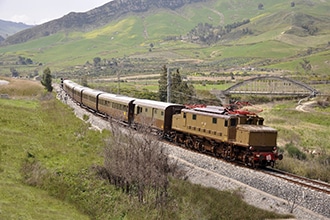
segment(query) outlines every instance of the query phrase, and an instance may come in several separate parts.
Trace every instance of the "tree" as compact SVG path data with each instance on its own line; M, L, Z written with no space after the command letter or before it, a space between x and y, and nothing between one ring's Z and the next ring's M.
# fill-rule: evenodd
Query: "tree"
M299 63L304 70L307 75L312 69L312 66L309 60L305 59L302 60L304 61Z
M171 88L171 102L174 103L184 104L193 102L193 98L195 95L195 90L193 86L192 85L188 85L187 81L184 81L181 76L178 69L177 69L175 73L171 73L172 76L171 85L169 85ZM163 72L161 74L159 82L159 97L160 101L164 101L164 103L167 99L167 68L164 64L163 68Z
M159 91L158 89L159 99L161 101L166 102L167 98L167 68L165 64L162 68L162 73L161 73L159 81L158 80L159 86Z
M53 89L52 84L52 79L51 70L47 67L43 72L41 83L45 88L48 92L52 92Z
M94 65L94 66L98 66L101 61L101 58L100 57L96 57L93 59Z
M18 77L19 75L18 71L13 67L11 67L10 70L12 74L12 77Z

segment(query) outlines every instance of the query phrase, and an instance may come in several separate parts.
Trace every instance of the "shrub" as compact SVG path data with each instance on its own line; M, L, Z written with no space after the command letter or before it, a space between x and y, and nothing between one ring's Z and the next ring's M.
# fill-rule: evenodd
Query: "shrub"
M296 158L300 160L306 160L307 157L305 153L301 152L298 148L294 146L292 142L288 144L287 143L285 147L290 157Z

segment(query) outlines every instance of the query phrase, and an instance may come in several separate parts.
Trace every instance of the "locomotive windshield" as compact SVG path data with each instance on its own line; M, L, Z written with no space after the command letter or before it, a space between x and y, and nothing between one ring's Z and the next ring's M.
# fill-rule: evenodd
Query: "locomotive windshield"
M230 126L236 126L237 124L237 119L235 118L231 118L230 121Z
M237 124L237 118L230 118L229 125L231 127L235 127ZM228 120L225 120L225 122L224 126L227 127L228 127Z

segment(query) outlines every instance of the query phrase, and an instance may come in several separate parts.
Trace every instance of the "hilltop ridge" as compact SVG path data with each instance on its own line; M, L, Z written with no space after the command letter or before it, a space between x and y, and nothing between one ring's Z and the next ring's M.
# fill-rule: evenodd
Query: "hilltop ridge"
M186 4L190 4L196 2L204 2L209 0L146 0L142 1L128 0L114 0L87 12L79 12L81 13L72 12L62 17L20 32L6 39L5 44L14 44L23 43L30 40L51 35L61 31L72 31L76 30L81 31L86 31L91 30L106 24L122 16L131 12L136 13L145 12L152 8L164 8L174 10Z
M33 27L32 25L28 25L20 22L19 23L15 22L2 20L0 18L0 42L4 40L9 36L14 34L22 30L24 30Z

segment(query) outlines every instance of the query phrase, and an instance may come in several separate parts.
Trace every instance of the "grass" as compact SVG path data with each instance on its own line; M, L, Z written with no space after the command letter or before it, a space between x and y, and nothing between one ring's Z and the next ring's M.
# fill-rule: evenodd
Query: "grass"
M0 189L0 219L88 219L86 215L81 214L73 205L58 200L52 197L46 192L40 189L27 186L22 182L22 178L19 171L23 160L29 151L37 157L42 157L46 160L45 156L50 155L43 150L48 147L51 149L57 146L50 146L49 135L46 135L40 131L48 132L48 127L45 123L44 119L41 115L46 113L37 100L0 100L0 122L1 126L0 139Z
M199 217L207 219L245 219L288 218L288 215L280 215L252 207L243 202L240 196L233 192L221 192L173 179L170 184L170 203L166 209L157 209L151 204L139 204L134 197L126 195L101 179L96 177L92 167L103 164L102 152L104 147L103 140L108 136L108 132L97 132L89 129L89 125L75 117L71 109L55 99L53 95L47 94L35 82L7 79L11 82L8 86L24 84L28 85L24 91L30 91L23 94L34 94L33 96L27 95L22 96L22 92L19 88L16 95L15 90L10 90L12 99L0 99L0 153L0 219L7 219L145 219L189 219ZM8 91L6 87L0 86L0 93ZM37 96L32 91L39 90Z
M277 129L278 131L278 145L283 151L289 145L306 154L306 158L302 159L294 156L290 156L287 151L284 151L284 159L277 164L278 168L304 176L325 181L330 182L330 143L327 141L330 130L330 121L329 123L330 108L316 107L311 109L310 112L298 112L295 108L297 104L293 101L288 101L284 102L274 103L271 105L266 105L262 114L265 119L266 124Z

